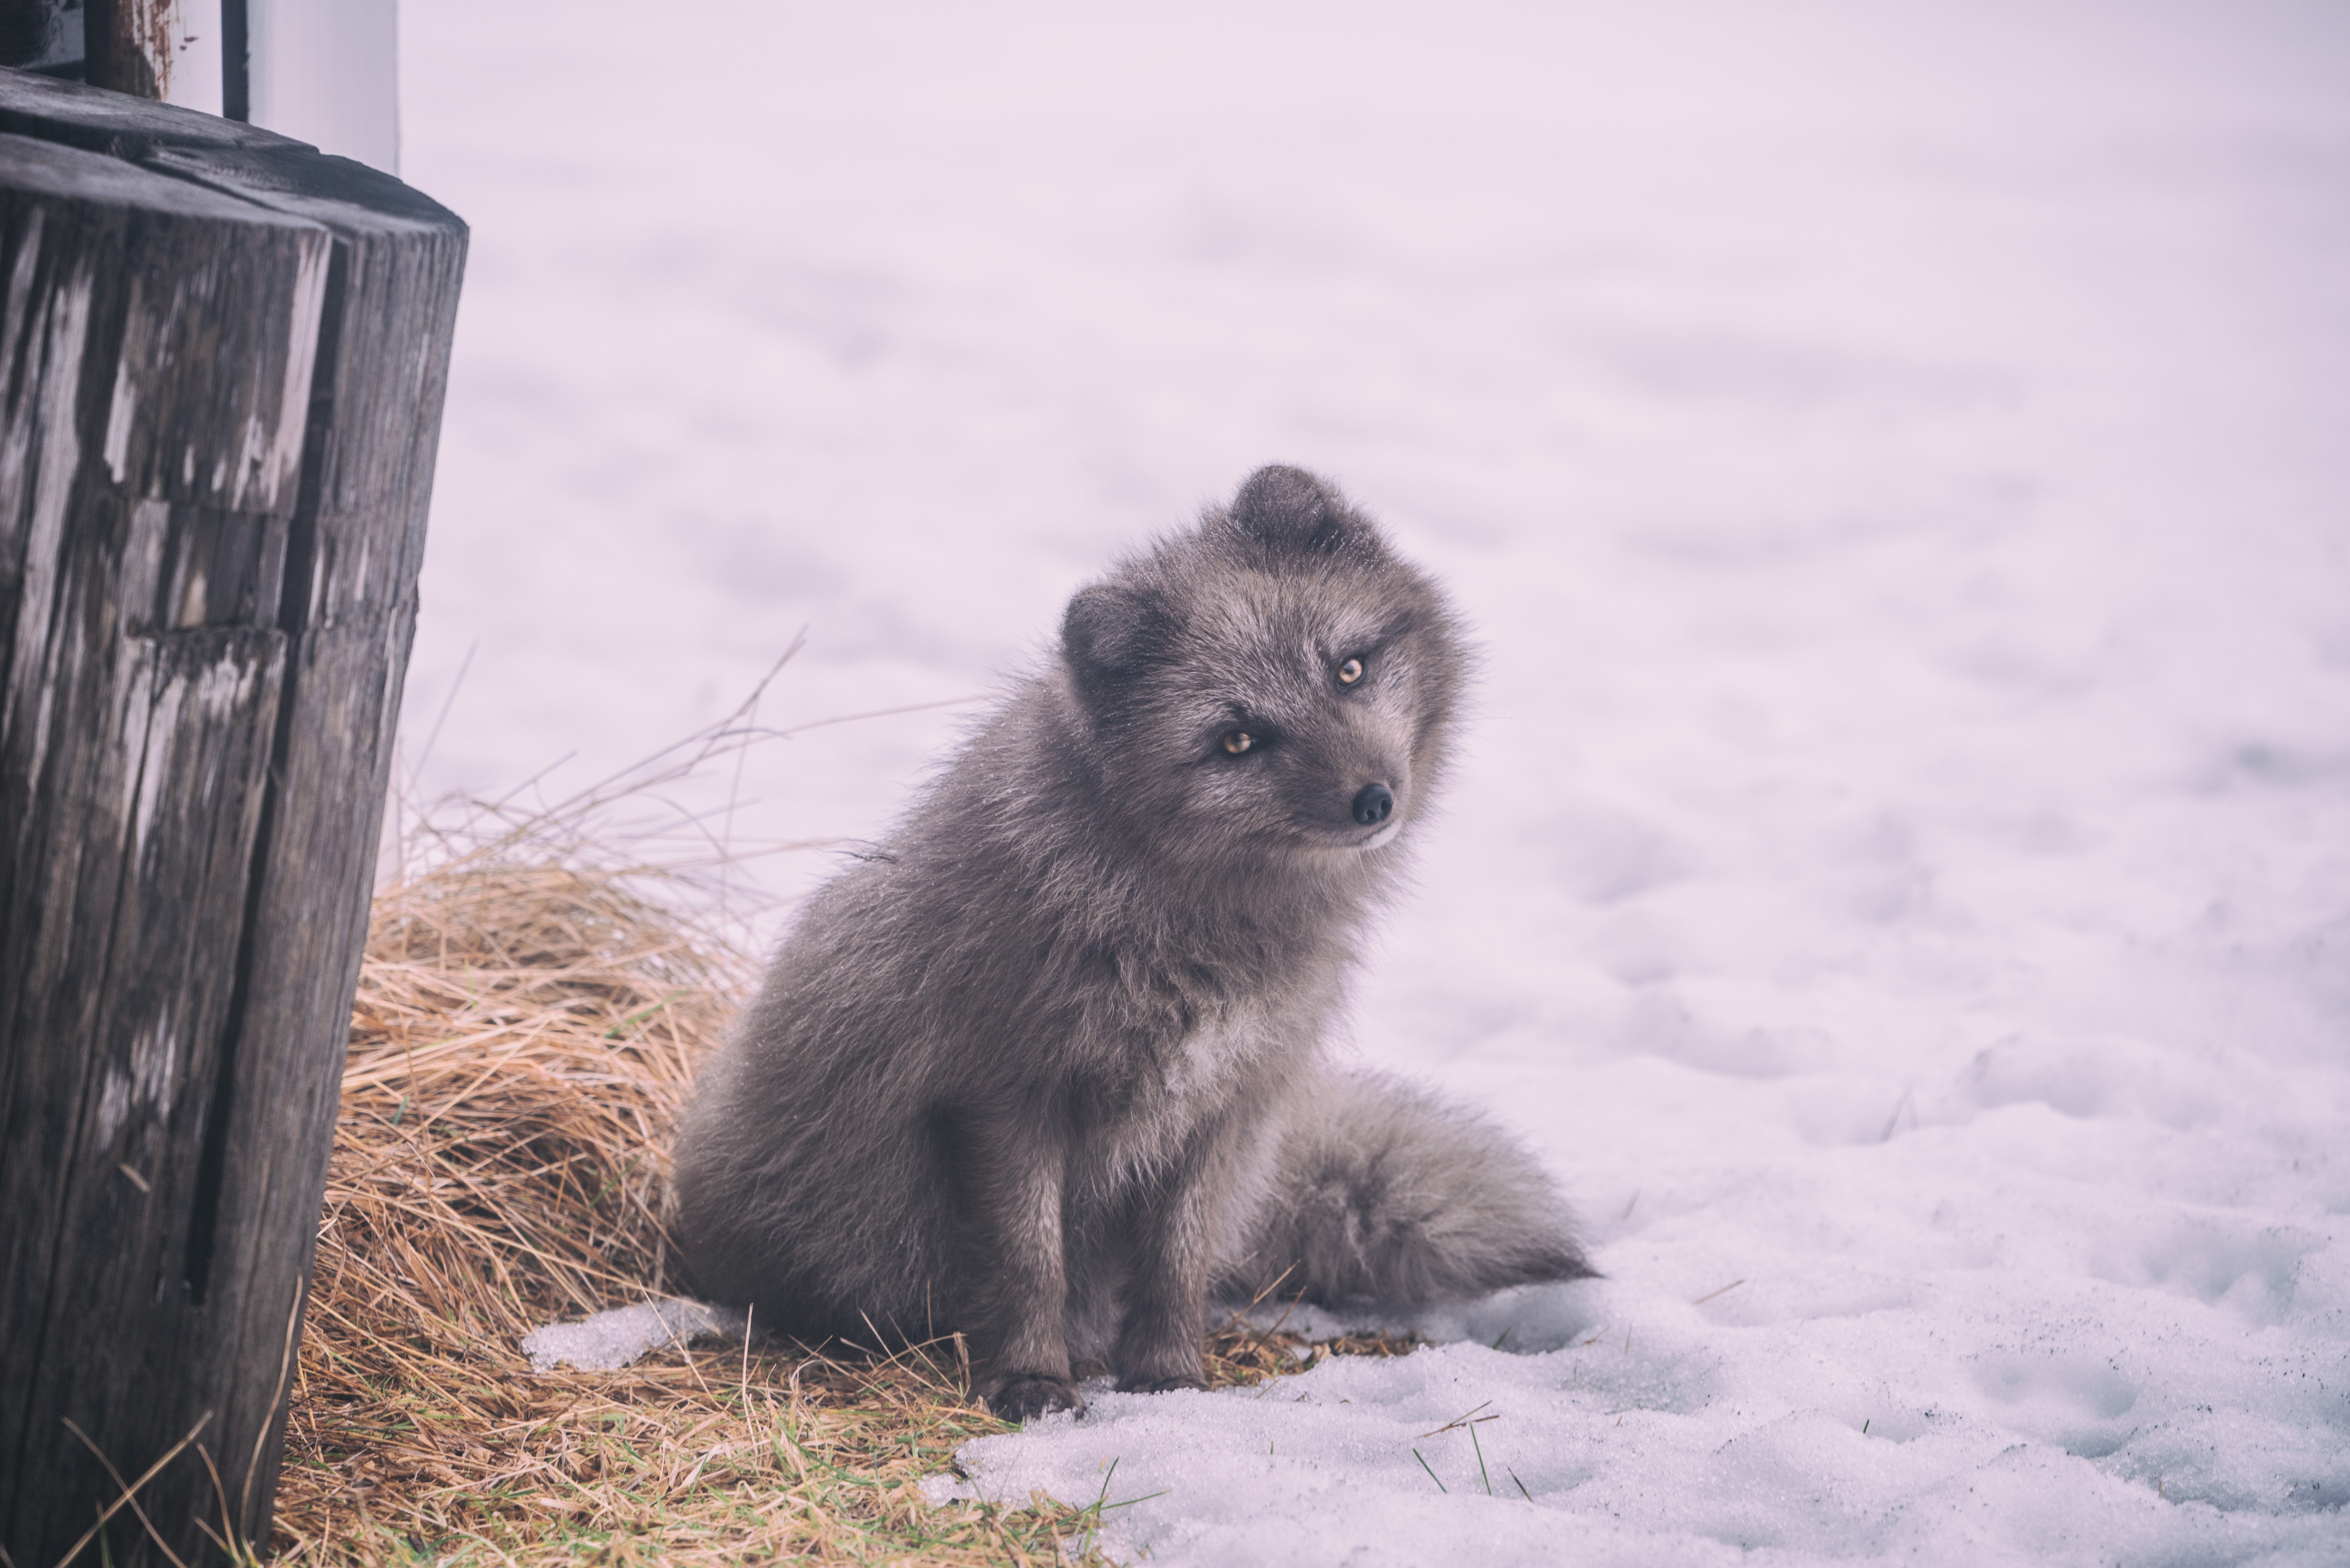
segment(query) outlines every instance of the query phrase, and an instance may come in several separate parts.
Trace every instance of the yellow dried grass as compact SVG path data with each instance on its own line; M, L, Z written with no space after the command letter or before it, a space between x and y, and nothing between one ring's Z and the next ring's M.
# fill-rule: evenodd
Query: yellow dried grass
M1089 1533L1083 1511L1045 1502L1019 1511L925 1504L916 1483L951 1466L954 1447L1002 1426L962 1403L952 1368L919 1355L863 1360L758 1344L663 1352L624 1372L533 1374L516 1344L532 1327L662 1293L668 1275L661 1213L670 1128L698 1062L739 1000L750 966L670 871L598 861L577 813L490 826L471 846L439 835L426 869L380 892L362 971L276 1508L276 1548L282 1562L751 1561L996 1563L1064 1560Z

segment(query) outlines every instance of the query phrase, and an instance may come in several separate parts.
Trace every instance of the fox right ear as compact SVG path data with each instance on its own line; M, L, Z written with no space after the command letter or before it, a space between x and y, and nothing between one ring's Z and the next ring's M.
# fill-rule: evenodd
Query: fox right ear
M1163 650L1173 626L1160 595L1133 584L1112 581L1093 584L1080 590L1068 603L1062 627L1062 652L1089 701L1097 701L1122 680L1142 670Z
M1229 511L1230 525L1253 544L1275 554L1337 555L1376 546L1376 534L1329 483L1304 469L1275 463L1259 469L1243 483Z

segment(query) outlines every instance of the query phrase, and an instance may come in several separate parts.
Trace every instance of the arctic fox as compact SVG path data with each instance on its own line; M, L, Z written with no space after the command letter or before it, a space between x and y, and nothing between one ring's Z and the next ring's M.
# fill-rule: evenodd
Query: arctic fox
M1006 1419L1084 1406L1075 1377L1105 1361L1123 1390L1201 1386L1208 1298L1275 1288L1327 1304L1365 1298L1406 1304L1591 1273L1550 1180L1530 1157L1477 1117L1386 1079L1334 1071L1321 1058L1371 912L1395 889L1410 836L1444 767L1467 660L1457 619L1440 593L1326 481L1278 465L1252 475L1233 500L1074 596L1055 656L986 719L885 845L814 895L728 1043L703 1072L677 1142L677 1231L700 1289L802 1338L968 1334L977 1394Z

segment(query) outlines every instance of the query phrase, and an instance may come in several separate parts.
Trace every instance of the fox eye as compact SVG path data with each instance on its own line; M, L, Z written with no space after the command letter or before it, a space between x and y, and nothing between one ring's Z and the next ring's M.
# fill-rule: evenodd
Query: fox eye
M1342 684L1350 686L1359 681L1365 672L1363 661L1358 658L1348 658L1340 664L1336 671L1337 679Z
M1236 730L1226 733L1222 740L1222 745L1228 753L1238 755L1250 751L1256 743L1255 738L1247 732Z

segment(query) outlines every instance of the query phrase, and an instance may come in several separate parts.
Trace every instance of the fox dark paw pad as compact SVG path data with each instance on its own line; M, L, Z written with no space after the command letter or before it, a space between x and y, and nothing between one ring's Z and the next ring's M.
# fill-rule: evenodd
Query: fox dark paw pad
M1069 1381L1043 1375L1016 1375L983 1390L981 1398L991 1414L1007 1422L1018 1423L1061 1409L1082 1415L1087 1406L1084 1397Z
M1118 1391L1151 1394L1185 1390L1203 1390L1208 1386L1203 1377L1195 1375L1178 1376L1121 1380L1118 1386Z

